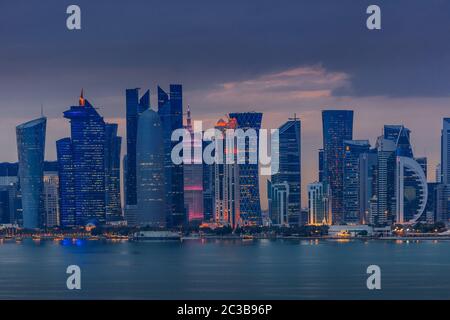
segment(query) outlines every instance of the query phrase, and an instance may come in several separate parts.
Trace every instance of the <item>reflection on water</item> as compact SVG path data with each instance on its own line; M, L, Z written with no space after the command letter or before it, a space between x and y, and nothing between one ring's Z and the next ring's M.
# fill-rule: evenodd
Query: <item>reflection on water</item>
M450 274L442 271L450 267L450 242L434 240L369 241L344 239L332 240L306 239L298 240L279 240L201 239L172 242L145 243L88 241L77 239L63 239L59 241L33 240L25 239L19 243L0 240L0 298L113 299L117 298L132 299L380 299L425 298L450 299ZM82 272L82 291L70 291L66 289L66 267L72 264L80 265ZM374 264L380 266L382 275L382 290L367 290L366 285L366 267Z

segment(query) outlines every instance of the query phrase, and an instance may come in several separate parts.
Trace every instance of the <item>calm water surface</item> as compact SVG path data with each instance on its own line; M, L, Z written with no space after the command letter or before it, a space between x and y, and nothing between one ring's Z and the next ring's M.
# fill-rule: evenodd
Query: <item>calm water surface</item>
M450 241L413 241L405 242L383 241L353 241L343 242L324 240L319 241L255 240L248 241L232 240L191 240L180 242L111 243L94 241L61 242L42 241L38 243L28 240L20 244L4 242L0 246L0 299L223 299L450 299ZM82 271L82 291L66 290L66 267L72 264L79 265ZM382 275L382 290L367 290L366 285L366 267L372 264L380 265Z

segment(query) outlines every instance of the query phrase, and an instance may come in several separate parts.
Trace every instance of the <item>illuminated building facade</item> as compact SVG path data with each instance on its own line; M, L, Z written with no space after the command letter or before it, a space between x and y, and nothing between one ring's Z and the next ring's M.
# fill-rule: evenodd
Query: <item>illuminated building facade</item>
M250 148L249 139L246 139L245 146L245 156L246 164L238 164L239 176L239 187L240 209L240 216L244 223L250 225L259 225L262 223L259 188L259 172L258 168L259 158L259 152L258 148L259 144L259 132L261 125L263 114L256 112L245 112L241 113L230 113L229 115L230 119L235 119L237 123L237 129L243 129L244 131L248 129L253 129L256 131L257 139L256 147ZM255 164L249 162L252 153L256 155L257 163Z
M343 170L344 148L344 140L352 140L353 132L353 110L322 110L324 165L324 175L323 179L326 187L330 190L332 219L332 224L340 224L344 223L343 189Z
M171 135L174 130L183 128L182 86L178 84L170 84L170 95L158 86L158 114L160 117L162 126L164 141L165 163L164 167L166 200L166 214L168 227L180 227L187 223L185 206L184 205L184 189L183 164L174 164L171 158L171 152L173 148L178 142L176 141L171 141Z
M312 225L329 225L330 223L329 201L325 187L323 182L315 182L307 185L308 199L308 223Z
M43 192L44 222L46 227L52 227L59 226L60 222L59 221L60 212L59 207L59 196L58 192L59 188L59 179L57 171L45 171L43 177L43 181L44 185Z
M122 214L120 188L120 155L122 138L117 135L118 129L118 124L111 124L107 123L105 127L105 195L106 217L107 221L117 221L122 219Z

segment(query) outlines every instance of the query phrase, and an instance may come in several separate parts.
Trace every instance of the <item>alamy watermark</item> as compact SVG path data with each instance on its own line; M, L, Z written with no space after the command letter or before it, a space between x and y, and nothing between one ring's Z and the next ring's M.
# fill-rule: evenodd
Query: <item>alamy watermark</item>
M259 164L260 175L272 175L278 173L279 167L279 129L259 129L258 131L254 129L235 129L229 128L222 130L215 128L211 128L204 131L202 121L194 121L193 130L192 132L186 129L177 129L172 132L171 140L178 143L173 148L171 152L171 159L174 164L200 164L204 163L209 165L218 164Z

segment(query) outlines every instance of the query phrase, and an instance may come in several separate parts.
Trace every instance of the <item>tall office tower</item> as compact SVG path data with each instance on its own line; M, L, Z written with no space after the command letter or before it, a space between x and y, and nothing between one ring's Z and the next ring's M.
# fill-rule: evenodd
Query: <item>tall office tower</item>
M439 183L436 187L436 212L435 221L437 222L441 222L448 223L450 219L449 213L450 185Z
M57 141L56 142L58 165L59 187L60 224L63 227L76 227L76 206L75 183L75 173L73 159L72 143L70 138L64 138Z
M281 204L278 203L275 198L270 199L270 195L272 195L281 201L284 201L283 196L277 197L280 192L286 193L286 201L284 204L286 207L286 218L282 217L281 212L269 212L269 215L274 217L272 220L273 223L279 223L296 226L300 225L301 203L301 123L299 119L295 117L279 127L279 137L278 150L273 150L272 154L277 156L273 159L278 159L278 172L271 176L270 187L274 188L273 192L269 192L269 199L272 203L272 208L282 208Z
M419 219L420 222L423 222L431 224L436 222L437 212L437 198L438 200L437 193L437 188L439 184L440 183L432 182L428 183L427 184L428 192L428 196L427 201L424 212Z
M393 141L396 145L396 155L400 156L412 158L413 157L413 153L410 141L410 130L402 125L384 125L384 138Z
M214 221L215 205L215 201L214 197L215 193L215 183L214 181L215 177L214 164L208 164L205 162L203 162L203 204L204 222L210 222ZM203 141L202 151L210 144L214 142Z
M126 206L132 205L136 205L137 201L136 194L136 145L138 125L138 120L139 114L146 110L150 107L150 92L148 89L140 99L139 96L139 88L126 90L126 135L127 151L126 162L127 171L124 175L125 203Z
M396 174L395 178L396 202L396 222L401 224L405 223L410 224L417 222L424 212L427 203L428 191L428 186L424 172L420 164L415 160L409 157L397 156L396 159Z
M424 173L426 180L428 180L428 176L427 172L428 172L427 168L428 166L427 157L417 157L419 158L414 158L414 159L421 167Z
M246 139L245 144L245 164L239 164L239 169L240 203L240 212L241 218L245 224L252 225L259 225L262 223L259 188L259 172L258 168L259 158L259 132L261 125L263 114L256 112L246 112L244 113L230 113L229 118L237 120L237 129L247 130L252 129L256 131L256 147L250 145L250 139ZM250 159L255 155L257 163L250 163Z
M286 181L284 182L274 184L269 180L267 180L267 191L269 210L269 217L273 225L284 226L289 226L289 216L288 212L289 200L290 192L289 185ZM296 225L300 222L296 221Z
M450 118L443 118L443 127L441 133L441 167L442 183L446 184L450 184Z
M190 134L190 141L186 141L189 145L185 146L191 150L190 163L183 163L184 175L184 202L187 210L188 220L190 224L200 224L203 220L204 216L203 209L203 175L202 146L202 141L201 137L195 137L192 124L190 107L188 105L187 114L187 122L185 128Z
M121 199L120 192L120 160L121 144L122 138L117 135L118 129L118 124L107 124L105 127L105 194L106 216L107 221L117 221L122 219Z
M436 165L435 172L435 179L436 183L441 183L442 181L442 174L441 165L440 163Z
M83 98L83 91L80 97L78 106L71 106L70 109L64 112L64 117L70 120L71 130L71 139L62 139L57 142L61 189L61 220L63 227L66 220L74 217L64 216L71 213L64 210L68 209L67 204L74 200L75 208L75 226L82 226L89 223L98 224L104 224L106 221L105 198L105 122L88 100ZM69 172L65 172L66 168ZM72 185L65 185L72 183Z
M183 164L175 165L171 158L171 151L178 141L171 141L171 135L174 130L183 128L182 88L182 86L177 84L170 84L170 96L158 86L158 114L161 120L164 140L165 164L164 168L165 178L166 204L166 215L168 227L179 227L185 225L187 221L186 216L186 211L184 205L184 189Z
M380 135L377 140L376 146L377 152L377 184L376 188L377 190L376 203L376 208L372 206L371 209L371 223L375 225L385 225L386 223L393 224L395 217L395 177L396 155L396 144L393 140L387 139Z
M139 225L147 225L155 227L162 227L166 226L166 220L165 209L166 207L164 175L164 141L162 127L160 118L156 112L151 109L148 109L139 115L136 151L137 205L136 208L136 223Z
M41 118L27 122L16 127L17 144L19 164L19 177L22 196L23 218L23 228L35 229L40 227L42 222L42 212L43 171L44 165L46 126L46 117Z
M59 196L58 192L59 188L59 179L57 171L44 171L43 180L44 185L43 192L44 214L44 223L45 227L52 227L59 226L59 218L60 214L59 207Z
M319 182L323 182L324 170L324 151L323 149L319 149L318 154L318 180Z
M215 128L222 133L222 137L216 137L213 143L216 143L216 153L220 150L223 155L223 161L217 161L214 165L214 192L215 210L214 221L220 225L233 227L233 229L244 224L241 214L241 209L240 174L240 168L235 158L232 164L226 161L227 157L230 153L234 156L237 151L237 144L234 140L234 147L228 146L225 138L225 134L228 129L236 129L237 126L236 119L232 118L227 122L221 119L217 122Z
M315 182L307 185L308 197L308 216L309 224L316 225L330 225L330 216L328 195L324 187L324 182Z
M377 178L378 162L377 149L372 149L367 152L360 154L359 159L359 177L360 181L359 198L360 224L372 224L371 218L371 202L376 208L377 190Z
M322 112L323 136L324 162L324 180L326 187L330 190L331 202L332 224L340 224L344 222L343 201L343 172L344 140L352 140L353 126L353 111L349 110L326 110Z
M367 153L369 151L370 145L368 140L345 140L344 143L343 178L343 196L344 218L344 223L355 224L360 223L362 214L361 210L360 197L361 180L360 171L360 156Z

